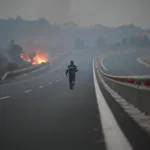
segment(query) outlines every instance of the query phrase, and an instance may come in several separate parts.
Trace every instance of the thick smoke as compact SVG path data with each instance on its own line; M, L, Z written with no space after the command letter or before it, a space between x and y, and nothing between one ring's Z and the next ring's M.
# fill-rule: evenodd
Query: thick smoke
M38 18L40 17L44 17L50 21L51 22L62 22L67 21L69 20L70 8L70 0L1 0L0 3L0 17L4 18L20 16L24 18L25 19L33 20Z

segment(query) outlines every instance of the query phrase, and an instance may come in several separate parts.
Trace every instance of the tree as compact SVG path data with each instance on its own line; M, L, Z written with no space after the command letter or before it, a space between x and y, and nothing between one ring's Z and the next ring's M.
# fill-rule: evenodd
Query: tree
M9 51L10 56L15 63L20 64L24 63L24 60L20 58L20 55L23 54L23 51L21 46L17 44L16 45L13 39L11 42L10 40Z
M18 56L23 53L22 47L19 45L14 43L14 41L13 39L10 43L9 49L11 54L14 56Z
M50 25L50 23L44 18L39 18L38 21L46 25Z
M8 60L5 56L1 50L0 48L0 68L2 68L6 67L7 63L8 65Z
M16 19L18 21L23 21L23 19L19 16L17 16Z

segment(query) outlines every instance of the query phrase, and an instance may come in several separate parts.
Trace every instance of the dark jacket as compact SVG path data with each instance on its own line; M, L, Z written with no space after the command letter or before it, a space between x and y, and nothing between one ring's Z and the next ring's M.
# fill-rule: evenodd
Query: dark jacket
M67 68L66 72L66 76L69 72L69 76L75 76L75 74L78 70L76 65L72 64L70 64Z

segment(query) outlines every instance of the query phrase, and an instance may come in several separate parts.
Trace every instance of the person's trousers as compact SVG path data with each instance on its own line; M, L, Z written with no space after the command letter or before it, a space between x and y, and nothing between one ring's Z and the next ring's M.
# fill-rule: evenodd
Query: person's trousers
M69 81L70 83L75 82L75 74L72 75L71 73L69 76Z

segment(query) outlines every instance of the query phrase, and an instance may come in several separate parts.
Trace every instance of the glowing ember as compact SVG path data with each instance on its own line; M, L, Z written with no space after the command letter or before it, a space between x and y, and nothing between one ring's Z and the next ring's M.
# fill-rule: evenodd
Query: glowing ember
M42 55L36 55L33 59L32 65L33 64L34 65L43 63L48 62L48 58L46 56Z
M35 65L47 62L49 61L48 54L44 52L39 52L41 51L34 53L34 55L28 56L23 55L25 54L21 54L20 57L21 58L25 61L31 63L33 64L31 65Z
M31 63L31 61L29 57L24 55L25 54L21 54L20 57L21 58L25 61Z

